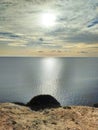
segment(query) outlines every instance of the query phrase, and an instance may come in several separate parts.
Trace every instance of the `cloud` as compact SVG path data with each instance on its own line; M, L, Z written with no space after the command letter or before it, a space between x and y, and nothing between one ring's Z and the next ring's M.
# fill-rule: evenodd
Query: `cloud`
M13 39L20 38L20 36L16 34L9 32L0 32L1 37L7 37L12 39L13 37Z
M94 33L86 32L81 32L83 33L75 34L72 36L70 36L65 39L67 41L65 42L74 43L82 43L89 44L98 43L98 34Z
M81 53L85 54L89 52L85 51L81 51L80 53Z
M87 27L89 28L95 26L97 23L98 25L98 18L93 19L90 23L89 23Z
M18 42L20 43L16 42L11 42L13 43L8 43L8 46L15 47L26 47L27 45L27 44L23 42Z
M62 46L61 45L49 44L42 44L43 49L44 48L53 49L62 49Z
M30 2L34 4L45 4L43 3L47 4L45 3L51 3L52 2L53 4L54 0L49 0L51 1L47 0L25 0L26 2Z
M17 0L13 1L14 0L9 0L5 1L1 0L0 3L0 35L1 37L0 44L5 47L17 47L19 48L26 47L30 49L34 49L37 50L38 48L50 50L56 50L56 51L60 49L60 51L64 49L68 50L77 48L77 44L82 44L82 43L86 45L98 43L98 26L97 28L98 20L97 14L98 10L98 1L96 0L87 0L89 1L81 0L76 1L72 0L42 0L20 0L22 1ZM45 28L41 23L41 15L48 11L53 12L56 16L56 22L55 26L49 28ZM85 50L80 51L85 53ZM70 47L68 47L68 43ZM5 43L4 45L2 44Z
M39 38L39 41L43 42L45 40L43 38Z

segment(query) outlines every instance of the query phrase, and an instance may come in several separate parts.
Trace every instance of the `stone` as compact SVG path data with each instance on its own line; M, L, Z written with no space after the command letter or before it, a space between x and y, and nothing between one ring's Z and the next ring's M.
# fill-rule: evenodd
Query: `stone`
M97 103L93 105L94 107L98 108L98 103Z
M37 110L35 111L48 108L54 108L61 107L60 103L53 97L50 95L40 95L36 96L30 100L27 104L27 106L31 108L33 110Z

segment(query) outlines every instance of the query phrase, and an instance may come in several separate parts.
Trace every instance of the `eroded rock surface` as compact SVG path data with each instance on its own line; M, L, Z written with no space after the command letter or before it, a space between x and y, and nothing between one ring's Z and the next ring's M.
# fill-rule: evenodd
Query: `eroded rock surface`
M27 107L14 104L10 103L1 103L0 106L0 130L98 130L98 108L89 107L79 106L63 107L47 109L42 110L38 111L34 111Z

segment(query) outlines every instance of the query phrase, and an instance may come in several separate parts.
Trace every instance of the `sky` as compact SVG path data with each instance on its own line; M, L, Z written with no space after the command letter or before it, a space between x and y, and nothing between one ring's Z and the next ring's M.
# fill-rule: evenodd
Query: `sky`
M84 56L91 57L98 57L98 0L43 0L0 0L0 56L47 56L76 57L86 57Z

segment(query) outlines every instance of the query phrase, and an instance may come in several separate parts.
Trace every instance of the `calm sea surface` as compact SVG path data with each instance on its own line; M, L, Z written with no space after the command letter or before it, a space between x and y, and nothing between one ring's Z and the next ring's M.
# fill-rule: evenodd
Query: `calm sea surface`
M98 58L37 58L9 57L0 57L0 102L11 102L15 101L22 102L26 103L27 102L33 97L40 94L49 94L55 97L63 106L66 105L92 105L97 102L98 102Z

